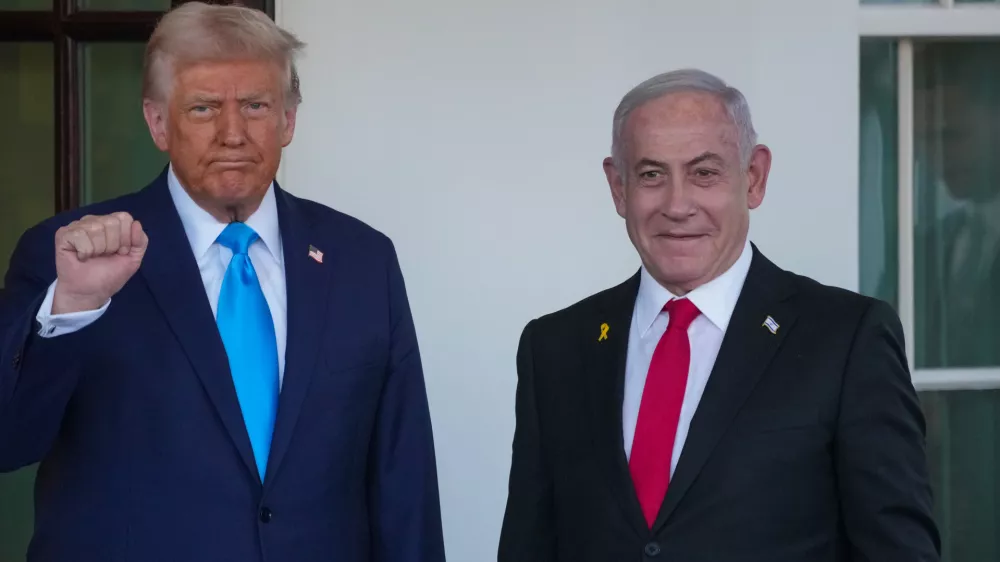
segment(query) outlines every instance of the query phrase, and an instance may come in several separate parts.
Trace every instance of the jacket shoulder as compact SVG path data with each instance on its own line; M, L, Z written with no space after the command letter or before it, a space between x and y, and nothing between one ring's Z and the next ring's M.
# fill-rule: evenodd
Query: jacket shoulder
M88 215L98 216L111 214L117 212L131 212L136 194L133 193L105 201L62 212L41 221L25 231L20 238L18 246L26 249L33 248L38 245L44 245L54 256L54 238L56 231L65 226Z
M286 196L294 202L300 214L317 230L324 236L370 252L374 249L381 251L394 252L394 246L389 237L380 231L359 219L318 202L298 197L285 192Z
M32 227L29 231L35 231L54 232L60 228L87 215L106 215L118 212L132 212L137 193L132 193L108 200L83 206L78 208L58 213L44 220Z
M805 276L789 273L793 276L797 289L797 293L806 305L818 306L835 311L848 312L863 312L874 306L889 305L880 300L845 288L823 284L816 280Z
M563 332L569 328L578 326L591 320L596 316L605 316L610 313L618 317L627 311L630 315L638 289L640 275L636 273L633 277L614 287L598 292L562 309L539 316L529 323L529 327L544 333Z
M874 323L887 326L895 331L902 332L901 323L897 312L889 303L845 288L823 284L816 280L805 276L789 273L796 287L795 298L797 308L809 317L823 323L825 333L830 337L840 333L842 337L853 338L863 323Z

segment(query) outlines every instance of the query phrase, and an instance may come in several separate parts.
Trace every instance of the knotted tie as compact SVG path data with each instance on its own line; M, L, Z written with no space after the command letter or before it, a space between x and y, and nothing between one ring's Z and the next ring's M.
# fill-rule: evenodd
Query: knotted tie
M223 279L217 310L217 323L228 358L232 377L261 480L264 479L278 404L279 380L276 338L271 313L248 253L249 248L259 235L244 223L235 222L228 225L216 241L233 251L233 255Z

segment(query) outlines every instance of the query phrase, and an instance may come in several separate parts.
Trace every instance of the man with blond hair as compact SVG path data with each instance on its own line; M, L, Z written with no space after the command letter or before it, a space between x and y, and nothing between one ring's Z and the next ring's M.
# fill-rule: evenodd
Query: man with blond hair
M143 109L155 145L169 155L170 165L148 187L134 194L55 217L25 232L13 256L0 300L0 470L9 471L40 461L36 493L36 527L28 561L137 561L438 562L444 560L432 432L419 352L400 270L391 240L359 221L283 191L274 181L283 147L292 141L300 97L294 58L304 45L260 12L241 7L188 3L165 15L150 40L146 57Z

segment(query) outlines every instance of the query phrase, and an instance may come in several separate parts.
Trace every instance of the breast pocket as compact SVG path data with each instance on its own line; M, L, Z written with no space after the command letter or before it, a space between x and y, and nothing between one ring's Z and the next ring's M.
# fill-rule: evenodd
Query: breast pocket
M320 351L320 361L310 389L310 399L320 406L325 414L340 417L347 414L364 420L376 410L389 363L389 348L388 337L383 327L369 322L363 322L356 316L347 315L339 324L345 328L329 331L323 341L323 347Z
M760 474L769 473L776 478L775 485L788 474L782 470L803 470L825 466L832 437L830 430L821 420L818 412L793 408L767 408L742 411L734 421L728 435L726 450L730 452L734 463L757 474L756 478L766 478Z
M734 421L734 430L741 435L765 434L779 432L814 430L822 429L820 417L818 411L798 408L756 408L742 411Z
M388 336L381 330L374 326L366 326L360 322L344 322L348 326L355 326L355 328L332 331L324 341L324 347L321 351L328 371L333 372L349 370L363 367L388 365L389 347Z
M321 375L324 385L323 389L330 399L347 407L353 407L374 402L377 398L384 381L386 361L382 358L365 354L352 355L347 362L344 357L327 357L326 368Z

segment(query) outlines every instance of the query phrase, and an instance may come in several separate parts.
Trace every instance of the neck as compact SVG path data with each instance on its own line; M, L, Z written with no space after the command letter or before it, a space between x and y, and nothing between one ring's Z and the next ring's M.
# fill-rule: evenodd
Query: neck
M194 199L199 205L221 223L244 222L259 208L263 197L257 198L252 201L246 201L233 204L222 204Z

